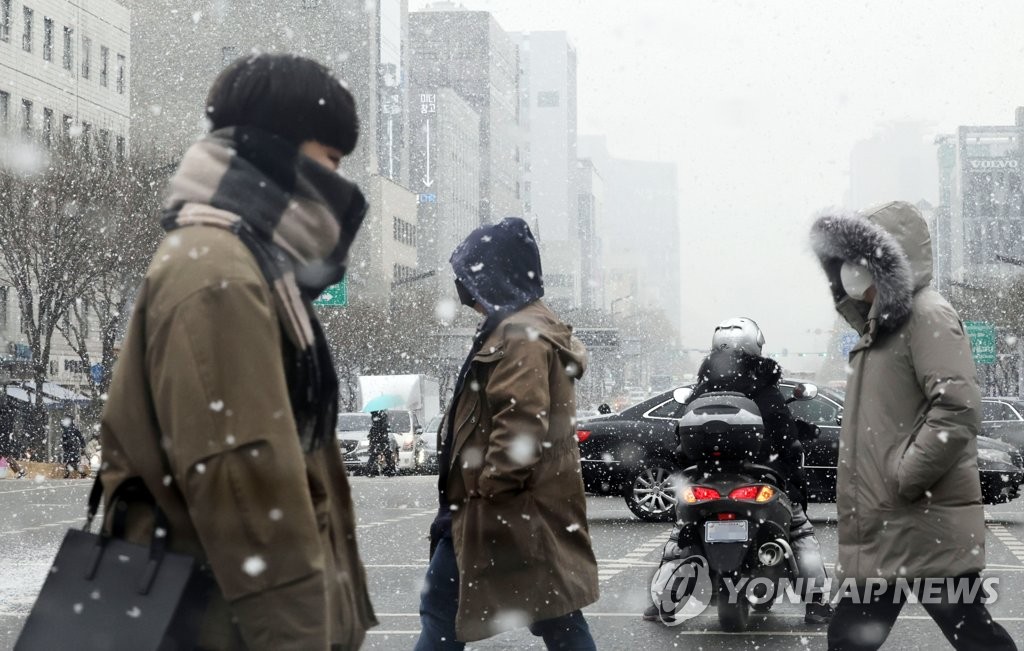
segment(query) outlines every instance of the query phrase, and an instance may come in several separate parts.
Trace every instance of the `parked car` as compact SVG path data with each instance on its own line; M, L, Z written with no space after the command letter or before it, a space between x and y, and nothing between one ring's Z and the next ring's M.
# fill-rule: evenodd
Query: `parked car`
M616 414L581 421L577 426L584 483L587 491L593 494L623 496L629 508L638 518L649 521L671 521L674 516L673 474L681 469L676 460L676 420L682 416L684 406L674 400L672 391L667 391ZM839 437L844 399L843 392L823 388L814 400L790 403L793 415L818 425L821 430L819 438L805 446L804 467L807 475L809 500L815 502L835 501ZM1013 447L984 436L978 436L979 465L984 500L987 504L1005 502L1019 497L1020 484L1024 482L1024 458ZM787 380L780 385L784 395L788 399L798 382Z
M430 420L424 430L424 433L422 437L423 445L421 452L421 461L420 468L423 473L428 474L433 474L439 472L438 461L438 436L443 416L438 414Z
M416 412L407 410L388 410L389 430L395 438L399 448L398 457L398 470L403 471L414 472L418 471L423 457L424 439L424 430Z
M1002 441L1016 448L1019 452L1024 453L1024 402L1017 398L983 398L982 405L982 433L986 436Z
M364 474L369 460L369 433L371 425L371 415L364 413L343 413L338 415L336 430L338 441L346 468L354 474ZM400 460L399 445L394 430L391 434L392 455L396 462Z

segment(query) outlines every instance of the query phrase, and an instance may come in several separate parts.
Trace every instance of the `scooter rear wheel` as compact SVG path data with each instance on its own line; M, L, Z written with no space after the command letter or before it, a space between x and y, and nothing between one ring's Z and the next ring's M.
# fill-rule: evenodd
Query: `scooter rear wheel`
M748 628L750 616L750 609L751 605L742 590L737 594L734 601L729 597L733 596L725 586L723 579L719 579L717 607L719 622L723 631L730 632L743 632Z

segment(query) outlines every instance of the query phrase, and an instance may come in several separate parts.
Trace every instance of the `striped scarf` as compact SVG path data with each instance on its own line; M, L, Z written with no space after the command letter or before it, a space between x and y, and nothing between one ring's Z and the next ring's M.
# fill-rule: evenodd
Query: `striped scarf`
M289 387L302 445L308 452L333 439L338 393L337 379L326 341L310 302L328 287L341 281L345 274L349 249L369 207L357 185L299 153L294 145L272 134L252 128L231 128L215 131L193 145L186 153L170 184L161 224L168 231L197 224L232 230L251 251L272 290L277 315L296 354L289 372Z

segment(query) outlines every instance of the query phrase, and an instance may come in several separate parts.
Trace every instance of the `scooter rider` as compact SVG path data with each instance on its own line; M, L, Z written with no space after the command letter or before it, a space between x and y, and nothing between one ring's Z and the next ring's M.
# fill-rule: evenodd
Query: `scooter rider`
M770 453L768 465L774 467L783 475L793 507L790 542L802 577L811 587L804 595L806 606L805 621L809 624L823 624L831 617L832 610L823 591L826 575L819 544L807 515L806 481L801 465L802 447L800 438L814 438L817 429L794 419L779 388L782 372L778 363L761 355L765 340L763 334L755 322L747 318L731 318L716 326L710 355L705 359L698 373L698 382L691 395L691 400L711 392L727 391L742 393L757 404L769 439ZM664 552L662 562L686 557L686 541L679 541L680 529L676 527ZM658 607L652 605L644 612L644 620L659 621Z

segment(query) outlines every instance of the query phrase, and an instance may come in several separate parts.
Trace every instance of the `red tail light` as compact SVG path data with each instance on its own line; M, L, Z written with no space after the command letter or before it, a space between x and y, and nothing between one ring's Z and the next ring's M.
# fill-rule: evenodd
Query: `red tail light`
M754 485L737 488L730 492L729 496L731 499L764 502L768 501L773 497L775 492L772 487L765 485Z
M579 443L583 443L591 436L591 432L587 430L577 430L576 437Z
M721 521L735 520L737 516L735 513L718 513L718 520Z
M683 489L683 498L686 503L694 503L718 499L721 497L717 490L711 488L700 486L688 487Z

